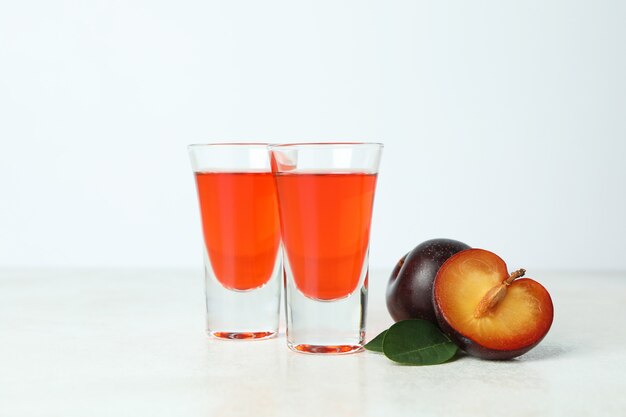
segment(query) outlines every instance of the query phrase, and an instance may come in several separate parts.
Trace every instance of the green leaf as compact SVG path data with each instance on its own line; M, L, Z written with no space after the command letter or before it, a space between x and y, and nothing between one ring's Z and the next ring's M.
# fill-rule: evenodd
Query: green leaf
M378 335L364 346L364 348L370 351L379 352L383 353L383 342L386 332L387 334L387 329Z
M428 321L415 319L416 320L406 320L398 322L391 326L386 333L383 340L383 353L390 359L398 363L414 365L432 365L444 363L452 358L457 353L458 348L446 335L441 332L437 326Z

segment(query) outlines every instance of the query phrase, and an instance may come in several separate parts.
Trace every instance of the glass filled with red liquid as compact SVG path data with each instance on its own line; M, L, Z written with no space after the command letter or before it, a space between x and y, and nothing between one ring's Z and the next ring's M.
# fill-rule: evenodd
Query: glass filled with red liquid
M204 242L204 257L207 319L207 332L214 337L225 339L263 339L275 336L278 331L281 265L279 217L275 184L269 161L266 144L208 144L188 146L197 189Z
M369 238L373 204L382 145L377 143L310 143L300 144L270 145L270 157L277 190L284 257L287 334L287 345L293 350L305 353L328 353L339 354L360 351L364 343L367 298Z

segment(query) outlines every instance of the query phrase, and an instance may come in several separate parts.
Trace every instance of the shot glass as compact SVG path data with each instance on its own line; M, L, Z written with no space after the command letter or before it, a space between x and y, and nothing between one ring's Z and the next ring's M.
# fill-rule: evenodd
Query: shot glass
M279 318L281 261L279 218L274 178L271 171L266 144L201 144L188 147L196 182L204 242L204 258L207 332L212 336L223 339L265 339L277 335Z
M305 353L341 354L361 351L364 343L368 285L368 261L370 226L382 143L310 143L298 144L270 145L269 150L278 196L284 259L287 343L292 350Z

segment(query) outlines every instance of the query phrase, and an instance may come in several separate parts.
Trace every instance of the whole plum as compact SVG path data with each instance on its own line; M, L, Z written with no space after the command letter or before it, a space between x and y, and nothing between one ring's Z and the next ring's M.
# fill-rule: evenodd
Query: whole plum
M393 270L387 286L386 301L388 310L392 318L396 321L419 318L430 321L436 324L437 320L433 304L433 282L439 269L449 257L457 253L470 248L467 244L451 239L431 239L420 244L411 251L401 258Z

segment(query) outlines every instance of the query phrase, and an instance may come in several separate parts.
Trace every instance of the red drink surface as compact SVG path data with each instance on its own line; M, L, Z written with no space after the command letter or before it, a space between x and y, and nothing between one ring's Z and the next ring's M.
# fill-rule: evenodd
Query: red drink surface
M196 180L199 199L204 239L211 265L216 276L222 285L230 289L245 290L256 288L266 283L270 278L275 265L280 237L279 221L275 185L272 173L196 173Z
M281 223L283 242L296 285L301 292L312 299L331 300L345 297L352 293L357 287L368 248L371 218L377 174L359 173L329 173L320 174L298 173L278 173L275 178L280 203Z

